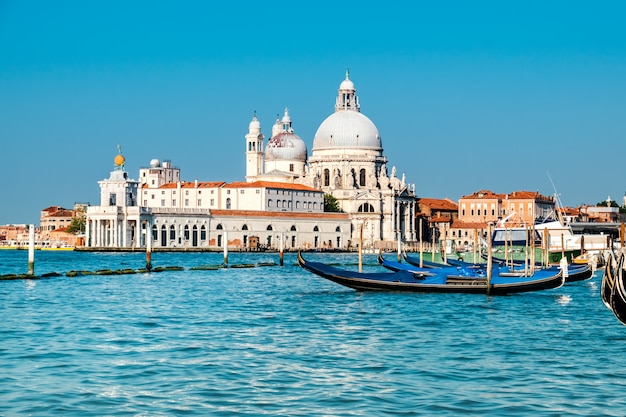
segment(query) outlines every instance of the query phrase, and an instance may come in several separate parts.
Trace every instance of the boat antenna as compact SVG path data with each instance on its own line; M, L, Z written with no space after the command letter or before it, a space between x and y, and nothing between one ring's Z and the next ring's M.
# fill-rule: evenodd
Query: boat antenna
M560 196L557 191L554 183L548 171L547 173L548 177L551 183L554 190L555 199L556 205L556 212L557 218L561 224L564 224L562 213L562 206L563 208L560 198Z

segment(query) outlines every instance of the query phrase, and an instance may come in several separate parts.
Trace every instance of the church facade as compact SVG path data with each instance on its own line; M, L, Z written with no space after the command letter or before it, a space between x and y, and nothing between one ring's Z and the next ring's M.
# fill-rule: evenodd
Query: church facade
M362 231L365 240L364 247L381 248L393 247L399 239L408 243L418 239L415 224L417 205L414 185L407 184L404 174L398 179L395 166L388 171L388 162L383 153L382 140L374 123L361 112L355 86L346 71L346 76L339 86L333 113L321 123L314 136L311 156L308 158L306 145L294 132L288 109L281 120L277 119L272 129L272 135L264 151L263 147L264 139L259 121L254 116L246 136L246 180L253 181L263 178L302 184L332 195L338 202L342 211L349 214L351 221L351 241L358 242Z
M310 158L305 143L294 131L288 109L273 125L271 136L266 145L259 119L254 115L245 136L246 146L246 181L232 183L220 182L181 181L181 171L169 161L151 160L150 166L140 169L139 180L129 179L121 153L116 156L114 168L109 178L99 182L101 193L101 205L88 207L86 227L86 247L143 248L149 244L155 248L169 249L237 247L244 249L266 248L319 249L351 249L361 242L365 248L394 248L398 239L413 242L416 238L415 224L416 202L414 187L407 184L404 177L397 179L395 166L388 172L380 135L374 123L360 112L360 106L354 85L346 72L346 78L341 82L333 114L323 121L316 132ZM338 213L324 212L324 194L333 196L342 210Z

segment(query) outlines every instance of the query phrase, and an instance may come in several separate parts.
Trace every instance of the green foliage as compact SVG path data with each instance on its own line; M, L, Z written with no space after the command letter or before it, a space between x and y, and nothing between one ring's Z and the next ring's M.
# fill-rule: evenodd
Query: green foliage
M85 217L83 216L75 216L77 217L73 217L67 231L68 233L77 234L83 233L85 230Z
M324 194L324 211L327 212L342 212L342 211L336 198L333 196L329 194Z
M606 207L608 206L607 201L601 201L596 204L597 207ZM619 207L619 206L616 201L611 201L610 207Z

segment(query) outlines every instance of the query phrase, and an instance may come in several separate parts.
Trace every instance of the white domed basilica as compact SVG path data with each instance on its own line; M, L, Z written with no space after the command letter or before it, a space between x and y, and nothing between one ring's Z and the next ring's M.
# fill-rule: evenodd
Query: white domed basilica
M397 179L395 166L391 170L391 175L387 171L387 160L383 153L382 140L374 123L361 112L355 86L346 71L346 77L339 86L334 112L321 123L314 137L311 155L308 159L306 145L293 131L287 109L282 120L276 120L267 148L263 151L264 137L261 133L261 126L255 115L249 126L249 132L246 136L247 146L247 182L265 179L291 182L310 186L333 196L344 212L349 213L352 220L352 239L356 244L362 226L366 247L391 246L399 237L405 241L415 241L416 233L413 220L416 212L416 198L414 186L408 187L403 174L402 179Z
M410 242L415 240L414 220L416 209L414 188L397 178L395 167L388 173L380 135L374 123L361 113L355 87L346 72L346 78L341 82L333 114L322 122L316 132L310 157L305 143L294 131L288 108L281 119L277 117L266 147L260 123L255 114L249 125L246 139L246 181L229 183L222 181L182 181L180 168L173 166L170 160L152 159L148 167L139 168L139 180L129 179L120 147L111 176L99 182L101 193L100 205L87 207L85 246L97 250L125 248L129 249L153 247L158 250L212 250L228 247L250 250L276 249L284 245L293 250L302 249L337 250L354 249L360 241L365 249L393 248L399 240ZM342 212L325 212L326 194L332 195L337 201Z

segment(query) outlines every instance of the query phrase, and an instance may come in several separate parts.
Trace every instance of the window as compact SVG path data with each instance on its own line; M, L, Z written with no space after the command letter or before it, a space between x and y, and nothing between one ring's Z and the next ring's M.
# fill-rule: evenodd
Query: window
M214 206L214 199L210 199L210 206Z
M170 234L169 238L172 240L174 240L176 236L175 227L176 226L172 225L170 227Z
M147 200L144 200L143 203L144 206L147 206Z
M201 199L198 199L197 204L199 208L201 205Z
M176 204L176 199L173 199L172 202L172 206L174 206L175 208Z
M189 206L189 199L185 199L184 204L185 206Z
M366 171L365 169L361 169L359 175L359 185L361 186L365 186L366 184Z
M111 206L115 206L116 204L116 195L115 193L111 193L109 197L109 205Z
M151 194L151 199L155 199L155 194Z
M162 190L162 195L166 194L165 193L165 190Z
M324 186L328 187L330 184L330 173L329 169L325 169L323 174L324 178L323 177L324 185Z
M229 198L227 198L226 203L226 209L230 209L231 207L231 199Z
M240 194L245 194L245 190L243 189L241 189L240 192Z
M161 199L161 206L164 207L165 207L165 199Z
M289 172L294 172L294 164L292 163L290 164L289 165Z

